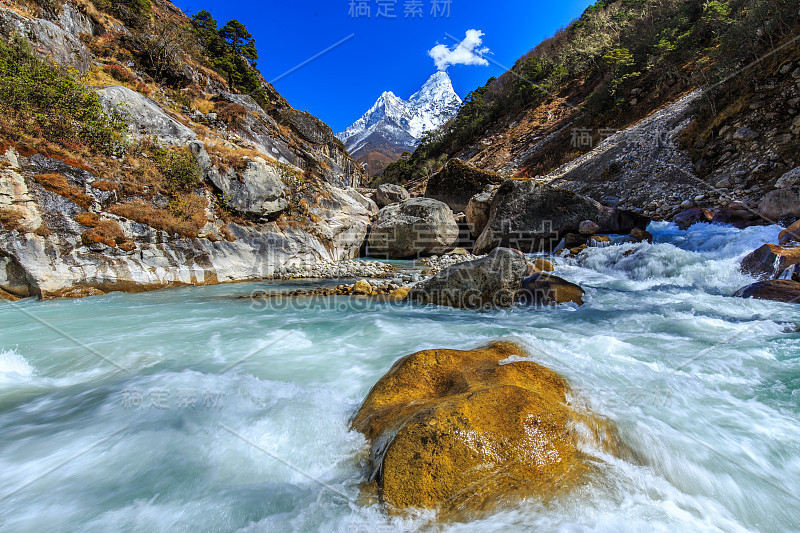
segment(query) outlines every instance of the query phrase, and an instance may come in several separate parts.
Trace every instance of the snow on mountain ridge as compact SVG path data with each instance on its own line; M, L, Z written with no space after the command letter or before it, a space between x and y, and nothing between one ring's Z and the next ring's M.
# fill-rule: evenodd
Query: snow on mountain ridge
M351 155L357 156L357 152L366 146L371 139L379 138L383 144L392 145L408 149L416 147L424 134L438 127L445 122L455 116L462 101L455 92L450 79L446 72L440 71L431 76L422 87L407 100L403 100L390 91L384 92L367 112L351 126L336 136L345 143Z

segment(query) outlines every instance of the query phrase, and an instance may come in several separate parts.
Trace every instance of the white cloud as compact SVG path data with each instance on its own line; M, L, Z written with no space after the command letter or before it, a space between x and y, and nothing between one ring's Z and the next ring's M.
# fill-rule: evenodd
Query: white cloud
M428 54L434 61L438 70L443 71L452 65L475 65L488 66L489 62L482 56L491 52L487 47L481 47L482 43L482 38L485 34L481 30L471 29L466 32L465 39L452 49L442 43L428 51Z

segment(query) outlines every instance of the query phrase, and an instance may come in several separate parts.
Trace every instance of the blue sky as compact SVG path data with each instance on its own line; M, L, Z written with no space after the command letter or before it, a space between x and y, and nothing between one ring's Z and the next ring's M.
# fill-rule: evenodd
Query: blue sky
M446 35L464 39L467 31L473 29L483 32L481 48L489 48L489 66L456 64L447 68L456 91L462 98L492 76L498 76L505 70L496 64L511 67L516 59L547 37L579 16L592 2L585 0L542 1L538 0L509 0L492 2L472 0L450 0L448 17L448 0L337 0L315 1L291 0L276 1L230 0L215 2L208 0L176 0L176 4L189 13L208 9L220 25L232 18L244 23L255 38L260 57L258 65L267 80L272 80L336 44L341 43L311 62L275 82L276 89L296 108L306 110L328 123L335 132L343 130L362 115L383 91L389 90L406 99L421 86L437 69L428 51L440 44L453 48L457 43ZM369 6L369 17L365 8L351 14L351 7ZM438 2L438 17L432 15L433 4ZM406 17L406 9L417 16Z

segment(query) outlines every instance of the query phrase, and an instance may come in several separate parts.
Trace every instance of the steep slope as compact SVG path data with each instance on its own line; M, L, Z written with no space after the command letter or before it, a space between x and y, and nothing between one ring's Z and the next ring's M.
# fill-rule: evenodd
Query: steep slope
M773 188L777 179L800 164L800 139L797 134L800 63L800 14L795 3L782 0L767 3L756 0L699 3L687 0L647 1L602 0L588 9L578 20L519 59L511 71L470 93L448 131L421 144L410 159L397 162L386 169L380 182L406 183L430 175L452 157L516 178L551 182L592 196L598 200L634 208L656 218L668 218L686 201L710 207L725 206L737 199L754 205Z
M328 126L306 112L295 110L243 59L227 76L208 55L195 23L169 2L132 0L110 4L79 0L55 3L31 0L12 9L0 8L0 56L3 92L11 96L0 104L0 289L16 296L76 296L114 290L142 290L185 284L206 284L279 276L287 269L357 256L371 218L371 203L355 190L365 179L361 166L349 157ZM228 80L252 87L254 96L237 93ZM83 72L82 76L49 62L53 59Z
M413 151L427 133L431 132L455 116L462 101L455 92L450 79L446 72L440 71L431 76L419 91L405 101L390 92L384 92L370 109L355 123L337 136L345 145L349 153L360 162L366 163L369 176L380 174L387 164L396 161L402 153Z

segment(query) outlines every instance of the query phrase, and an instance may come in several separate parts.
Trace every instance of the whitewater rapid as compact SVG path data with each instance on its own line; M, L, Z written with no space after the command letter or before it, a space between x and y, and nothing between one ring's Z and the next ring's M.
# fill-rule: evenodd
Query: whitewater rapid
M754 281L738 272L740 257L767 242L777 242L778 226L738 229L701 224L685 232L664 223L650 225L656 242L591 249L577 259L556 259L557 274L585 287L586 305L482 312L395 304L349 305L345 298L324 306L255 305L247 296L255 291L286 288L274 282L159 291L146 294L114 294L86 299L0 304L0 531L413 531L421 528L436 531L798 531L800 525L800 305L731 298L730 293ZM372 385L403 355L431 347L472 348L494 339L514 339L528 348L532 358L567 377L578 400L614 422L631 453L623 459L597 454L597 473L576 491L557 501L523 501L471 523L437 523L431 512L402 517L387 515L359 492L368 449L362 435L348 431L348 420Z

